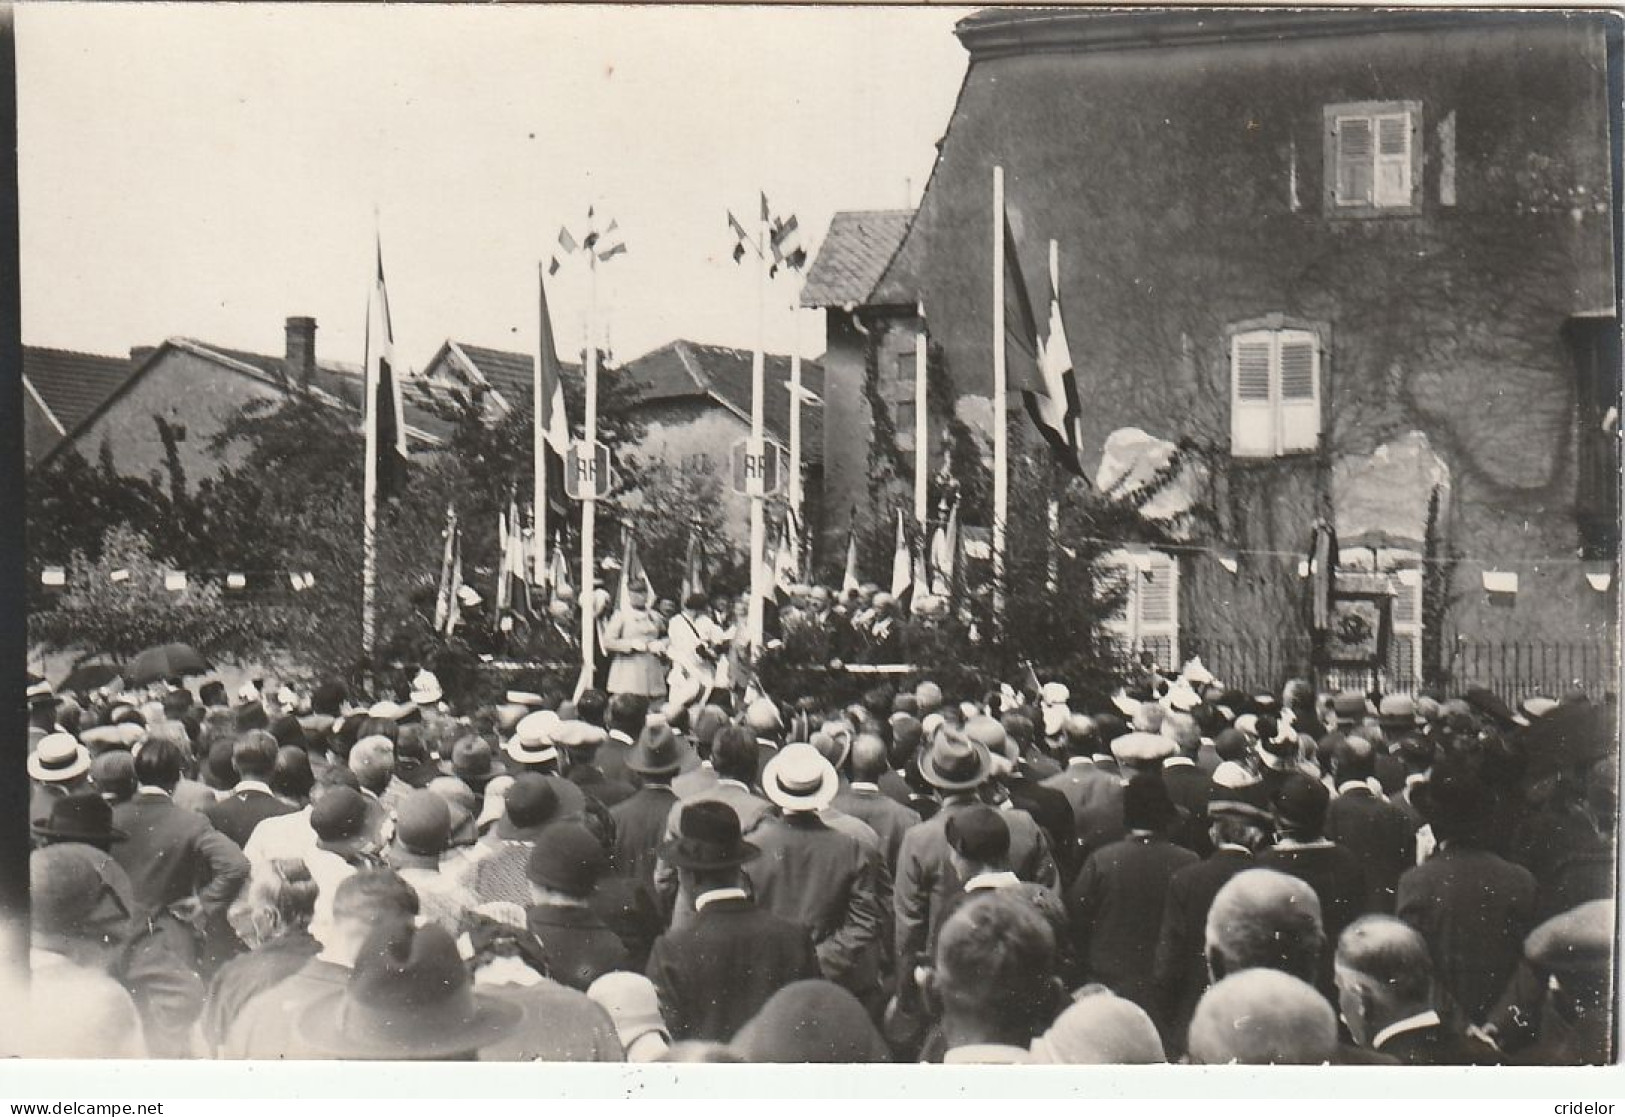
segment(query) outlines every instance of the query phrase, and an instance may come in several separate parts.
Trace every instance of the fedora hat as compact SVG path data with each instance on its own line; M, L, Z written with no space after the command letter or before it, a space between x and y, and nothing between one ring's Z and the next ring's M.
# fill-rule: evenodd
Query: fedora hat
M519 1005L476 991L451 933L432 923L418 928L407 922L390 922L373 931L361 949L346 989L314 1002L300 1015L298 1028L303 1039L327 1055L355 1059L434 1059L475 1052L502 1039L516 1027L524 1014Z
M65 733L53 733L44 737L27 761L27 770L30 777L44 783L63 783L79 778L89 771L92 761L89 751L72 735Z
M681 769L681 755L675 733L662 721L651 721L640 733L634 748L627 755L624 762L628 769L640 775L651 776L673 775Z
M662 844L657 851L660 859L675 867L701 871L723 869L741 865L757 857L761 851L755 845L742 839L739 818L733 808L722 802L702 800L684 806L680 812L678 837Z
M931 785L945 791L968 790L980 786L991 773L991 755L986 747L957 732L945 730L934 735L930 744L919 759L920 775Z
M35 820L32 829L34 836L51 841L64 842L74 841L103 846L111 842L125 840L126 834L112 825L113 814L111 805L98 794L86 793L61 797L53 801L49 818Z
M505 792L503 814L497 821L497 833L499 837L512 840L533 840L543 827L561 816L559 798L552 782L544 776L534 773L526 773L517 777Z
M761 778L763 792L770 801L787 811L795 812L819 811L831 803L839 788L839 778L833 765L811 744L798 743L788 745L774 755L764 767Z

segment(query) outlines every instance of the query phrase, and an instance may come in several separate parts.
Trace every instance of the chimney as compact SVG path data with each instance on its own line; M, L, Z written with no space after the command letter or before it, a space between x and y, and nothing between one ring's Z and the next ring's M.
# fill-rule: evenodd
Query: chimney
M309 384L316 367L316 352L315 339L317 324L313 317L293 316L286 319L285 369L290 379L296 382Z

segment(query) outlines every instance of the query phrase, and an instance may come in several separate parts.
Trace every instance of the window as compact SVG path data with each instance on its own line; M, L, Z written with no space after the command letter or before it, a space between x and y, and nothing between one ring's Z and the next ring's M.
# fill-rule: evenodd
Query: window
M1105 556L1104 562L1127 589L1127 594L1116 615L1107 621L1106 627L1130 655L1148 654L1159 669L1176 670L1180 664L1178 636L1179 599L1178 594L1179 569L1177 559L1157 551L1115 551Z
M910 452L915 446L916 414L915 384L916 370L915 350L912 345L908 349L896 352L889 382L883 385L884 398L889 404L896 433L896 444L901 451Z
M1422 647L1423 585L1420 556L1417 552L1403 549L1357 547L1341 549L1339 556L1339 569L1384 574L1394 595L1391 610L1391 636L1383 679L1384 689L1410 689L1422 683ZM1354 682L1353 687L1364 689L1366 682Z
M1321 346L1317 333L1304 329L1271 328L1235 332L1231 339L1232 401L1232 453L1239 457L1273 457L1289 453L1311 451L1317 448L1320 429Z
M1327 214L1333 216L1364 216L1419 212L1421 185L1421 105L1414 101L1351 103L1326 107L1325 193Z

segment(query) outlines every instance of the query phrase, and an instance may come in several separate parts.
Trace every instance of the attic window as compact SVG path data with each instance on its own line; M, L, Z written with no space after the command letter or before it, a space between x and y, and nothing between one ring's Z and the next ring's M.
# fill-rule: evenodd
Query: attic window
M1421 103L1414 101L1348 103L1325 107L1325 208L1329 217L1358 217L1420 213L1421 188L1422 124Z

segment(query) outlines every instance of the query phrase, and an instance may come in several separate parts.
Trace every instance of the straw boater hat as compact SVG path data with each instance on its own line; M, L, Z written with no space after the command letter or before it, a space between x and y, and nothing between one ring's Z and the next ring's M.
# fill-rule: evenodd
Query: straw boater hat
M425 669L419 671L413 680L409 697L411 702L418 706L431 706L440 702L444 696L441 685L435 674Z
M839 779L835 768L811 744L795 743L786 746L772 757L763 769L761 780L764 793L769 800L787 812L814 812L829 806L839 789Z
M560 725L560 721L555 711L541 710L522 718L515 727L514 736L507 741L503 749L511 760L523 764L540 764L557 761L560 756L553 742L553 734Z
M44 737L27 761L27 770L30 777L42 783L64 783L79 778L89 771L92 761L89 751L69 733L52 733Z

